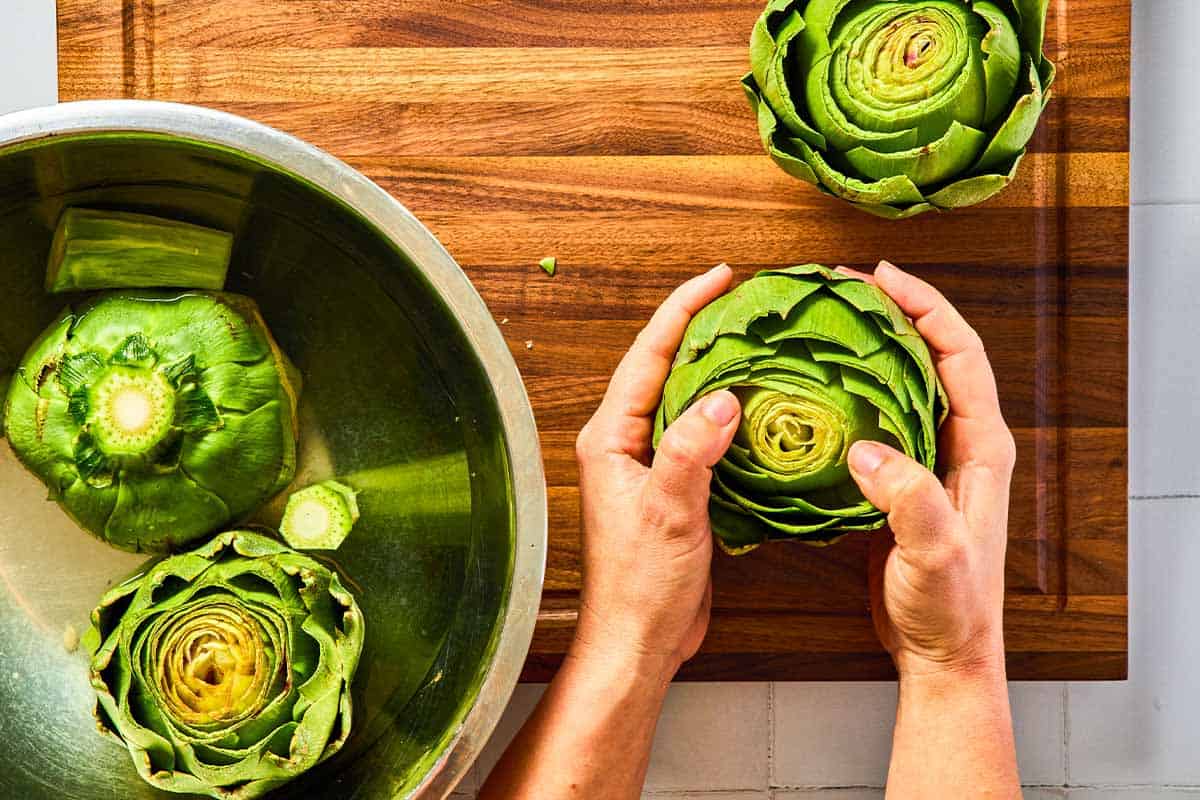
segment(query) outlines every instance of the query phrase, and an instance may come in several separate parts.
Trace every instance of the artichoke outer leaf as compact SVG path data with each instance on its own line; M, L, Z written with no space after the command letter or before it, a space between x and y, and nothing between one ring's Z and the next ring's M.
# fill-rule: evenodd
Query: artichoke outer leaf
M999 128L971 170L977 173L993 172L1011 160L1023 154L1037 127L1044 104L1040 80L1031 60L1026 56L1023 66L1026 76L1025 94L1018 98L1009 115Z
M131 337L139 334L156 344L159 334L172 328L174 304L169 301L179 295L150 291L103 293L81 305L69 335L73 342L86 343L88 348L111 357Z
M929 202L940 209L954 209L978 204L996 195L1013 181L1021 157L1019 156L1013 160L1011 167L1006 174L989 174L976 176L955 181L929 195Z
M761 318L752 324L751 329L767 343L782 343L788 341L811 339L844 347L859 358L864 358L885 346L889 341L867 317L855 311L851 305L829 291L807 296L782 319L773 316Z
M1020 19L1020 37L1025 50L1029 53L1036 54L1040 61L1043 50L1046 20L1049 0L1011 0Z
M215 406L222 411L248 413L268 403L279 399L279 372L273 364L265 362L250 365L231 362L208 367L203 374L203 387Z
M23 380L18 377L11 381L7 398L5 418L6 434L19 460L29 469L39 475L49 475L47 483L53 496L75 480L76 474L69 462L73 455L75 446L69 400L57 392L47 397L40 396Z
M263 498L274 494L281 482L286 485L294 473L294 464L288 461L284 435L280 435L280 430L286 430L283 405L276 400L247 414L228 413L223 416L221 429L206 435L189 434L185 436L180 462L183 472L200 487L225 500L231 518L238 518L253 511Z
M710 520L717 543L721 550L729 555L736 556L751 552L766 542L768 538L760 522L752 516L733 503L722 499L715 494L710 498L709 507Z
M187 433L210 432L220 430L224 424L222 418L208 394L199 386L191 383L179 392L178 426Z
M987 0L974 0L972 7L975 13L981 16L991 27L981 42L981 49L985 55L983 63L986 79L986 89L987 105L983 123L990 126L1011 104L1018 81L1022 59L1019 39L1012 22L1002 9Z
M986 133L954 121L943 137L932 143L906 151L888 153L875 151L865 146L859 146L845 152L846 161L861 173L876 180L882 180L899 175L906 177L917 187L927 187L944 181L968 169L987 145L988 137Z
M232 518L229 508L221 498L184 476L173 475L141 475L137 480L121 479L116 505L103 530L105 540L121 549L150 552L174 549L179 544L204 535Z
M820 185L817 177L810 166L797 156L775 145L775 134L777 127L777 121L773 113L764 101L758 96L758 88L752 76L748 74L743 78L742 85L751 107L755 114L761 141L769 156L776 165L793 177L815 185Z
M792 140L800 150L805 162L809 164L823 187L836 196L856 204L867 206L913 206L925 204L925 197L913 181L907 175L897 175L873 181L866 181L849 176L831 166L820 153L810 148L803 142Z
M159 334L155 341L159 349L170 360L194 353L197 366L202 369L211 365L228 361L251 363L267 358L271 353L270 346L262 331L266 329L237 310L234 296L221 293L206 294L184 294L169 304L171 324L170 329Z
M783 8L791 4L786 0L771 0L752 30L750 45L751 76L754 80L757 95L779 124L796 136L807 139L816 146L824 147L824 138L801 117L788 85L789 53L793 41L805 28L804 18L797 10Z

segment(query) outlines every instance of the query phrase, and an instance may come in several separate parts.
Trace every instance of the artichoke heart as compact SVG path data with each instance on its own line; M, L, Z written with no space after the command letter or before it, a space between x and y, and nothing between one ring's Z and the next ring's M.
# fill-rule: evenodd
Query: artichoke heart
M108 591L92 615L92 625L84 641L92 655L90 678L98 699L96 713L102 729L121 738L143 780L162 790L232 800L257 798L315 766L342 748L351 731L351 686L363 646L365 628L360 608L335 571L265 536L245 531L222 533L200 549L164 559L145 573Z
M858 440L881 441L896 447L931 469L936 461L936 433L949 408L925 341L896 304L875 286L813 264L762 272L701 310L690 323L666 383L655 423L654 442L691 404L712 391L730 389L741 401L742 417L730 449L713 470L709 509L713 530L723 550L735 554L749 551L769 540L795 540L815 545L829 544L849 531L878 529L886 523L884 515L864 498L849 474L848 449Z
M109 294L63 314L30 348L9 385L4 416L5 434L19 459L49 487L52 496L88 531L120 549L150 552L168 551L205 536L252 511L291 481L296 465L296 373L273 340L252 300L237 295L195 292L183 294L139 291Z
M931 210L948 210L981 202L1010 184L1048 99L1056 68L1043 52L1048 0L770 0L752 31L750 46L751 71L741 82L758 121L760 137L771 158L789 174L884 218L905 218Z

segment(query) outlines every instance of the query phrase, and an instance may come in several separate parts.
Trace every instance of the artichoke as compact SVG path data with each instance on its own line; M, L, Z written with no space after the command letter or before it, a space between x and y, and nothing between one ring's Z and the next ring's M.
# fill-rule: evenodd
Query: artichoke
M666 383L655 423L654 442L656 447L665 429L695 401L714 390L730 389L741 401L742 417L732 445L713 471L709 509L713 529L723 550L735 554L746 552L771 539L793 539L815 545L829 544L848 531L879 529L886 517L863 497L850 475L847 462L849 447L857 440L879 440L896 447L931 469L935 462L937 429L947 413L947 401L925 342L897 305L875 286L814 264L764 271L702 309L688 327Z
M110 590L95 609L86 642L92 652L91 681L98 698L96 713L102 729L123 739L142 778L159 789L231 800L257 798L320 763L342 747L351 731L351 685L363 646L364 622L360 609L335 572L265 536L243 531L221 533L202 548L162 560L147 572Z
M771 0L753 29L750 48L751 71L742 84L755 111L763 144L774 161L790 174L881 217L902 219L933 209L946 210L980 203L1010 183L1049 97L1055 66L1042 53L1047 0Z
M296 401L298 378L267 330L252 300L231 294L138 292L111 293L75 310L68 308L30 348L10 383L4 417L5 432L17 457L49 487L51 495L88 531L119 548L136 551L166 551L203 537L253 510L291 481L296 466Z

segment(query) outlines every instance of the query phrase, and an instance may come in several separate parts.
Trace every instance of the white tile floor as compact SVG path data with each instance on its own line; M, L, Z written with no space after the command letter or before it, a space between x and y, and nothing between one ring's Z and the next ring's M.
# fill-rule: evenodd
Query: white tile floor
M1200 455L1200 353L1195 344L1200 284L1200 153L1194 131L1200 130L1200 50L1193 43L1200 26L1200 0L1134 0L1130 408L1131 680L1118 684L1019 684L1012 687L1020 761L1030 800L1161 800L1200 796L1200 690L1191 667L1200 662L1200 630L1195 611L1200 602ZM694 684L674 687L658 734L647 787L648 797L723 800L871 800L881 797L896 690L890 685ZM54 0L0 0L0 75L14 76L0 81L0 112L54 101L55 97ZM540 687L522 687L477 772L486 772L537 700ZM479 784L474 772L461 789L470 796Z

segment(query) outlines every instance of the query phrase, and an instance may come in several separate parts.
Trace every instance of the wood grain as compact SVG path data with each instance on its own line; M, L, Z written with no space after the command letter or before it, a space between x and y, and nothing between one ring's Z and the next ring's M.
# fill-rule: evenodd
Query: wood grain
M1051 5L1046 48L1061 70L1054 94L1014 186L981 207L891 224L867 217L788 178L765 159L737 80L747 68L746 40L762 5L754 0L288 0L58 0L61 98L146 97L211 105L274 125L343 157L401 200L443 240L489 303L524 375L539 423L550 494L551 540L542 613L525 674L530 680L550 677L571 638L580 582L579 500L572 444L577 431L595 408L612 369L650 313L677 283L715 262L729 261L742 279L760 268L809 261L868 266L885 256L937 283L982 334L998 374L1004 410L1020 447L1011 512L1006 627L1010 675L1018 679L1111 679L1125 677L1127 643L1126 424L1129 0L1059 0ZM782 545L715 562L714 622L704 649L682 676L700 679L870 679L890 676L891 665L874 638L866 606L865 536L820 551ZM548 254L559 256L560 274L551 279L535 267Z

